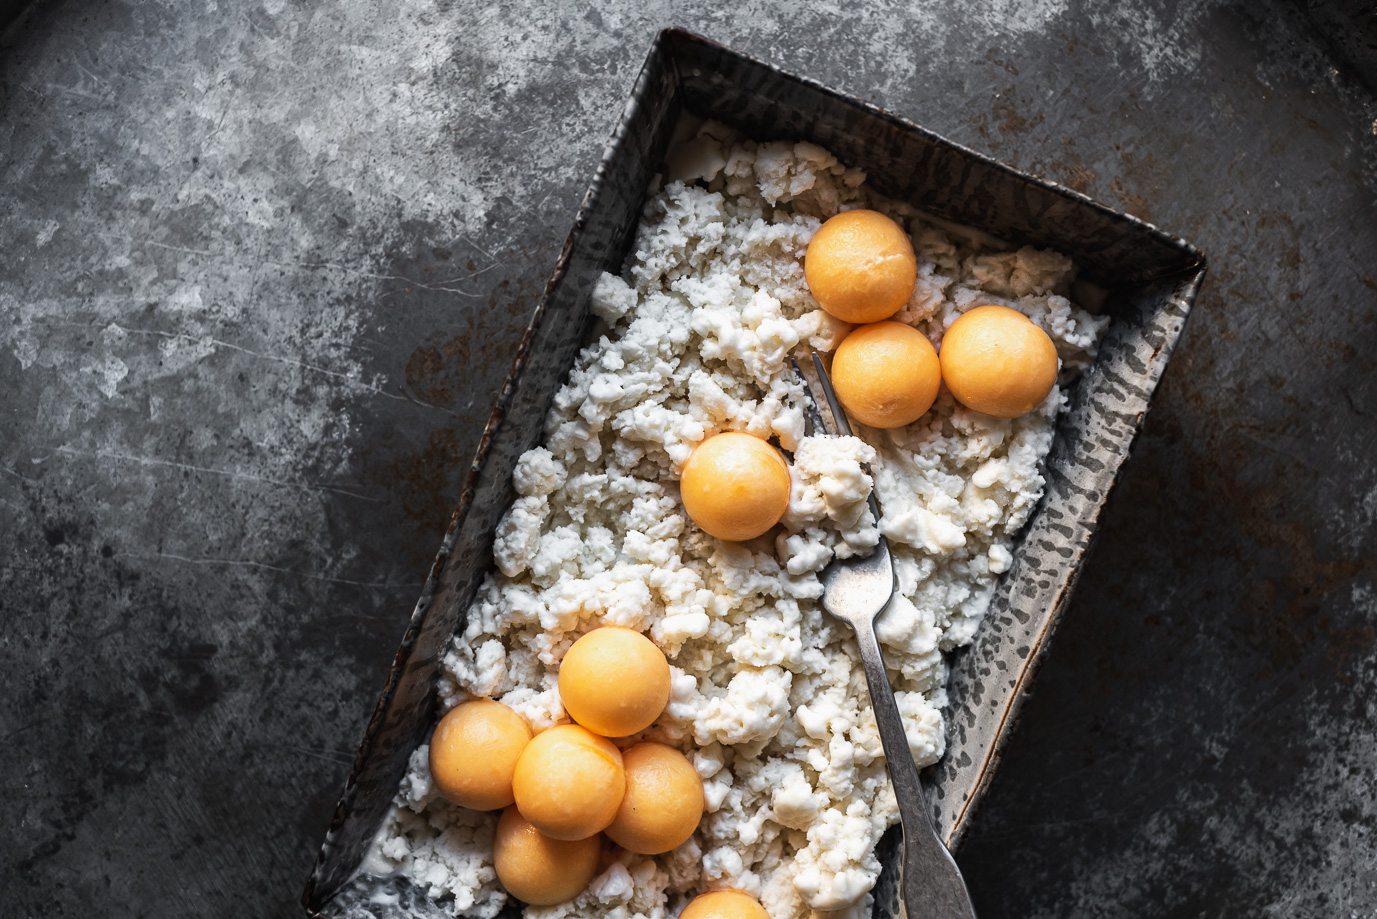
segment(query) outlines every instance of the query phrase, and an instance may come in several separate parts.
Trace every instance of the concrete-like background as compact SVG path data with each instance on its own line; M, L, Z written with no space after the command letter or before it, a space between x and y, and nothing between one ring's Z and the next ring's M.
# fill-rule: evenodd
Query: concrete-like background
M0 916L290 916L499 382L655 29L679 24L867 98L953 138L1152 220L1207 250L1212 271L998 778L960 857L983 917L1377 916L1377 642L1377 387L1377 104L1302 9L1284 3L886 0L865 4L621 2L584 6L477 0L52 0L19 15L0 42L0 827Z

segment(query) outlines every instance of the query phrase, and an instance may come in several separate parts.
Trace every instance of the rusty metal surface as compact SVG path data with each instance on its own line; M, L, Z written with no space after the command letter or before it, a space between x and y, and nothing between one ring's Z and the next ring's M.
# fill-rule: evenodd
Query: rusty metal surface
M983 916L1368 915L1376 909L1374 680L1377 294L1373 99L1291 4L1168 3L870 4L843 21L785 4L607 4L584 14L516 3L223 3L46 1L6 32L0 57L0 589L3 774L0 914L291 915L365 719L456 498L486 415L651 33L678 23L860 95L956 139L1178 230L1211 253L1211 278L1103 525L1100 540L961 858Z

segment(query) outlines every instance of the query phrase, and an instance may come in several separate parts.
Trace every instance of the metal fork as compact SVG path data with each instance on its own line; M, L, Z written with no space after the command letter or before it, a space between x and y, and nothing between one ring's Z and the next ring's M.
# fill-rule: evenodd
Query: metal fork
M897 801L903 835L903 854L900 879L901 902L908 919L975 919L975 913L961 873L949 851L937 835L909 746L875 631L875 621L886 607L895 589L895 576L886 538L882 534L875 549L867 556L833 560L822 572L824 610L852 626L856 636L889 773ZM850 425L836 397L819 353L813 352L813 362L837 430L830 432L814 401L808 408L813 429L850 436ZM873 487L868 504L878 526L881 515ZM795 361L794 367L811 399L811 389Z

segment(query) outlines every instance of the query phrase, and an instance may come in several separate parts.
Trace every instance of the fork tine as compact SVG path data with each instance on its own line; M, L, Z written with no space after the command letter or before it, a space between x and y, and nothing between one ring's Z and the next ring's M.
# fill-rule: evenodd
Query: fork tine
M833 433L820 410L817 398L811 383L802 372L799 364L795 358L791 356L790 361L796 377L801 384L805 394L805 434L810 436L815 435L829 435Z
M829 376L825 370L821 356L818 352L814 351L812 355L820 386L822 387L836 426L836 432L843 436L852 436L852 431L847 418L838 401L832 386Z
M819 383L822 388L834 420L837 432L844 436L851 436L852 432L848 419L837 398L829 376L824 367L820 353L814 351L812 355ZM874 485L877 477L870 465L866 464L862 467L872 478L872 489L867 502L878 526L882 518Z

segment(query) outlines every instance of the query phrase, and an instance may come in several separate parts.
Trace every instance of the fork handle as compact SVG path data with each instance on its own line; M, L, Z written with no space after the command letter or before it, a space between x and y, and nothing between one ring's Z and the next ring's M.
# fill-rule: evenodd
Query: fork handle
M857 624L855 631L888 770L897 801L903 834L903 856L900 886L904 906L908 919L975 919L975 913L959 869L947 848L937 835L930 816L926 800L872 622Z

